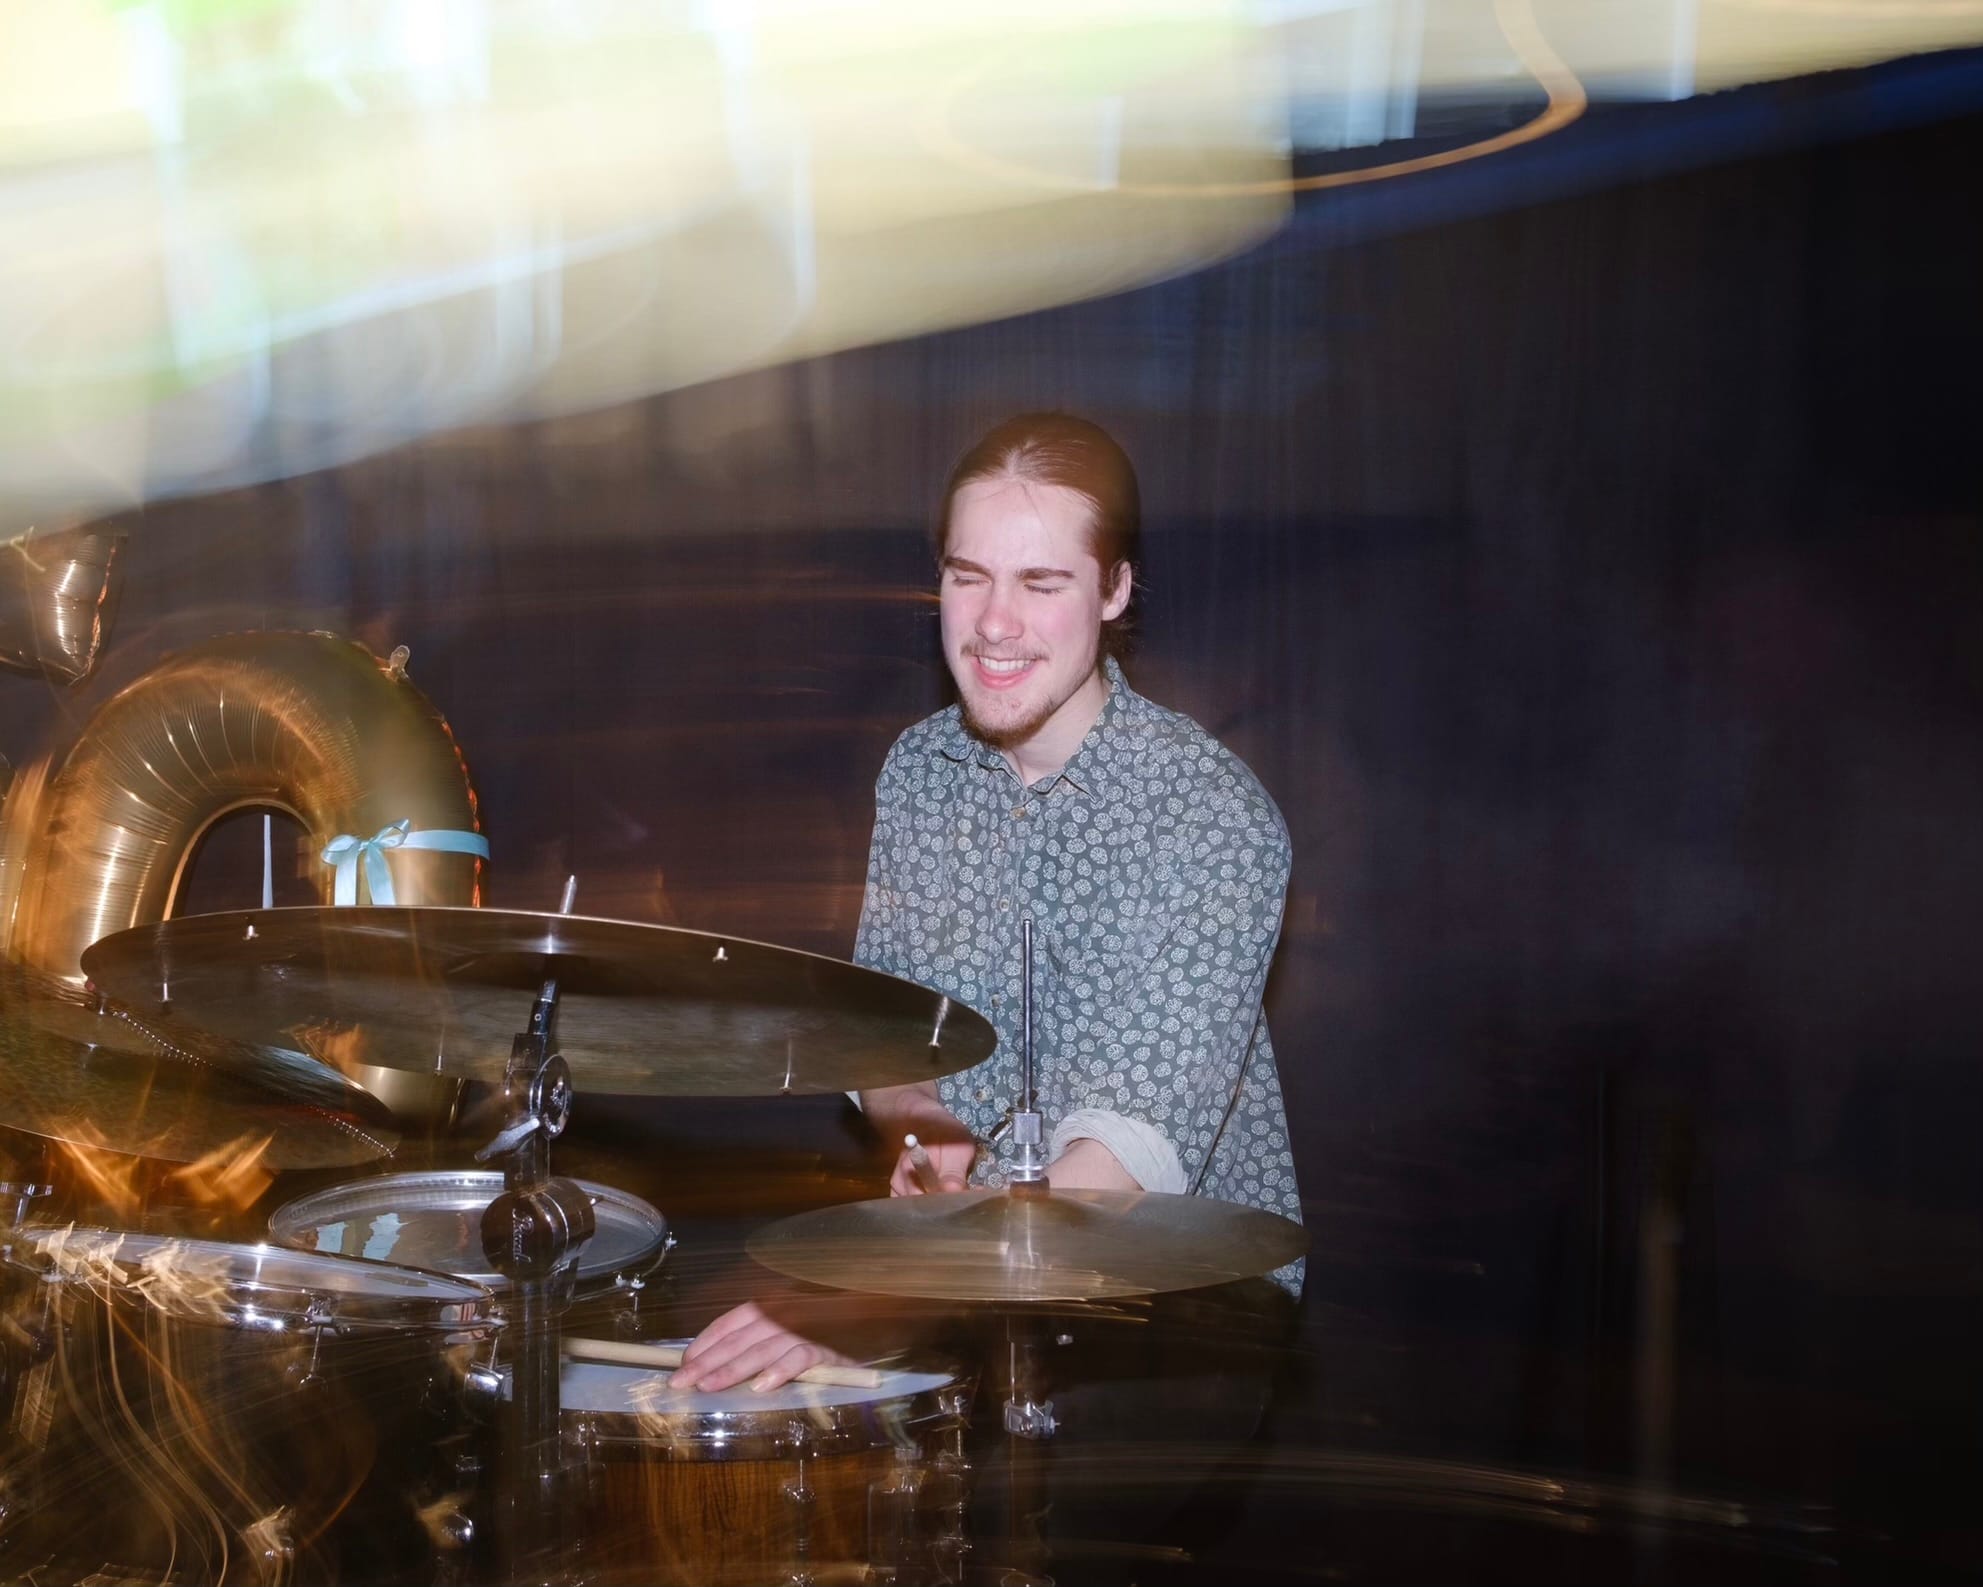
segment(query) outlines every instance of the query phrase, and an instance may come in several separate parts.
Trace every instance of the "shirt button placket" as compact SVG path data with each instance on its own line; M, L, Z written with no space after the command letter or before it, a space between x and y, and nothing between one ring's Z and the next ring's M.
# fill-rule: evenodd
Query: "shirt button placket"
M1002 915L1006 910L1010 895L1010 879L1015 870L1012 835L1009 822L994 818L987 821L987 826L993 835L989 862L997 867L1000 894L996 902L996 913ZM994 965L1001 962L1001 945L985 944ZM993 1010L1000 1010L1005 1002L1002 994L995 992L990 995L989 1004ZM1004 808L1002 803L995 808Z
M1005 930L1007 961L1010 967L1008 983L1013 989L1013 1006L1017 1006L1021 993L1019 986L1019 936L1016 926L1010 924L1016 902L1023 910L1025 902L1022 885L1027 841L1030 835L1025 791L1022 787L1010 809L1010 820L1002 824L1007 839L1004 856L1005 870L996 907Z

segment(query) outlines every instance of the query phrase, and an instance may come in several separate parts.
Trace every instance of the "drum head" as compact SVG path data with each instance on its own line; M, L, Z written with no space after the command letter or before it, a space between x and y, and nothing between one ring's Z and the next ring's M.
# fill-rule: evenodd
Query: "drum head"
M482 1243L481 1221L484 1210L503 1190L503 1174L492 1171L437 1171L384 1175L318 1191L279 1208L270 1218L270 1233L281 1244L305 1251L371 1259L453 1274L500 1293L508 1287L508 1279L491 1268ZM600 1184L577 1181L592 1201L597 1228L578 1259L578 1280L582 1290L619 1274L642 1274L659 1261L667 1247L667 1221L655 1208L639 1198Z
M754 1391L746 1384L720 1391L672 1390L669 1372L622 1364L566 1361L561 1374L560 1401L563 1410L609 1415L626 1414L713 1416L743 1416L774 1413L788 1414L890 1401L933 1392L954 1380L942 1373L888 1372L878 1388L792 1382L765 1392Z
M123 1295L170 1314L272 1328L309 1319L337 1324L458 1327L482 1315L492 1297L486 1287L451 1275L394 1264L257 1245L250 1246L94 1227L23 1227L9 1242L9 1259L49 1279L85 1283L109 1296Z

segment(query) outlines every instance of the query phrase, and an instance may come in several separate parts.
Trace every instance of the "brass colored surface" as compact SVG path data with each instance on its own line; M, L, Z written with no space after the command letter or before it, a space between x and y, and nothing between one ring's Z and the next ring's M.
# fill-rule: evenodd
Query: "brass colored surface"
M234 809L268 807L292 814L320 847L342 833L368 838L400 819L419 829L478 830L477 805L461 756L441 716L395 663L383 662L359 645L324 633L262 633L223 636L169 657L97 709L58 768L20 779L0 820L0 950L28 964L75 981L82 951L103 935L171 916L187 863L209 826ZM402 850L388 856L398 903L465 905L478 902L483 862L472 856ZM369 1072L333 1047L307 1051L380 1088L402 1115L447 1116L460 1089L441 1081ZM329 902L334 872L326 865L317 879L321 898Z
M222 637L168 658L98 709L48 785L35 819L38 835L25 857L23 905L9 948L12 956L61 976L74 977L82 951L103 935L170 916L187 860L209 825L233 809L265 806L288 812L321 844L344 832L366 838L404 818L417 829L477 829L476 805L460 756L439 714L408 680L356 644L323 634L257 633ZM480 862L471 856L401 851L389 857L397 898L407 904L471 904L477 899ZM328 903L333 876L325 865L319 884Z
M746 1242L750 1256L778 1272L829 1287L878 1294L972 1301L1071 1301L1196 1288L1265 1274L1304 1255L1308 1239L1302 1227L1279 1215L1206 1197L1136 1192L971 1190L962 1192L857 1202L801 1214L761 1228Z
M117 1014L96 1014L83 994L17 965L0 967L0 1123L42 1138L158 1160L193 1163L213 1153L267 1140L258 1158L270 1170L338 1167L368 1162L390 1153L398 1142L388 1112L376 1100L335 1072L299 1055L242 1048L194 1030L164 1038Z
M559 1040L579 1092L738 1096L828 1092L918 1081L968 1068L990 1056L996 1035L982 1016L912 982L809 953L704 933L612 920L513 911L360 907L228 912L139 927L99 942L82 956L85 970L98 987L146 1023L191 1023L252 1044L339 1050L347 1059L390 1068L500 1082L511 1047L546 976L559 981Z
M102 641L112 573L123 534L100 527L78 527L47 534L26 533L0 544L0 666L34 673L65 684L80 682L93 671Z

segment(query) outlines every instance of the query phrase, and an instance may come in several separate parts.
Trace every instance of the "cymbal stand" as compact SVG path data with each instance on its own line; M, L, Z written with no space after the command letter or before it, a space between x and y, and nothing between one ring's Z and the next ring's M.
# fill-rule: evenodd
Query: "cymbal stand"
M1010 1562L1028 1581L1051 1583L1038 1572L1045 1552L1039 1525L1044 1511L1044 1445L1059 1427L1046 1389L1039 1321L1031 1315L1006 1319L1007 1395L1003 1410L1008 1452L1007 1529L1017 1557ZM1022 973L1021 1091L1011 1116L1012 1159L1007 1167L1008 1195L1043 1196L1051 1191L1044 1156L1044 1130L1036 1095L1033 1018L1033 921L1029 915L1021 921Z
M41 1140L34 1143L37 1159L36 1164L17 1163L10 1153L0 1156L0 1230L17 1229L28 1221L34 1202L51 1195L54 1190L55 1149L52 1142Z
M500 1489L495 1497L496 1529L503 1580L512 1583L546 1583L569 1579L572 1481L560 1429L560 1315L570 1299L578 1256L596 1229L591 1199L577 1182L550 1175L549 1148L568 1123L573 1094L570 1072L557 1044L558 981L548 974L533 1005L527 1028L516 1035L505 1071L506 1126L475 1158L502 1161L505 1188L485 1210L482 1221L483 1248L493 1266L511 1280L511 1392L501 1411ZM570 914L576 879L567 882L560 913Z
M1043 1193L1049 1188L1045 1163L1043 1121L1037 1107L1035 1080L1033 1022L1033 921L1029 915L1021 920L1022 974L1022 1063L1020 1092L1014 1109L1008 1114L1012 1157L1005 1173L1013 1193Z

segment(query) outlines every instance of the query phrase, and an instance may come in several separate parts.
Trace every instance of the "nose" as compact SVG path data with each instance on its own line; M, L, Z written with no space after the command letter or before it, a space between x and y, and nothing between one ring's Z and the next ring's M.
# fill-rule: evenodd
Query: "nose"
M975 628L978 635L988 643L1001 643L1017 637L1024 629L1008 592L994 582L988 590L977 617Z

